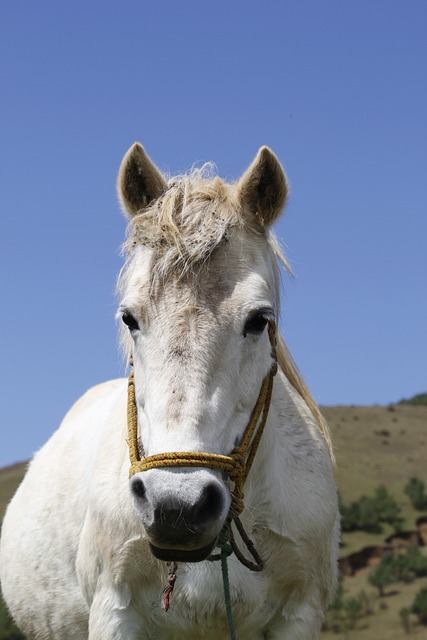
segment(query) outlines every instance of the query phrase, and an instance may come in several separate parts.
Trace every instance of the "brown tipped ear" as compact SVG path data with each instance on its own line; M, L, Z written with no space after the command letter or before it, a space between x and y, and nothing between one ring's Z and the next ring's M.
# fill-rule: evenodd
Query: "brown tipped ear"
M142 145L138 143L134 143L123 158L118 175L117 186L119 198L125 212L131 216L142 211L148 206L150 202L160 197L167 187L167 183L160 172L144 151Z
M238 193L244 216L249 216L263 227L269 227L277 218L285 204L288 191L286 176L275 154L268 147L263 146L250 166L240 179L238 185Z

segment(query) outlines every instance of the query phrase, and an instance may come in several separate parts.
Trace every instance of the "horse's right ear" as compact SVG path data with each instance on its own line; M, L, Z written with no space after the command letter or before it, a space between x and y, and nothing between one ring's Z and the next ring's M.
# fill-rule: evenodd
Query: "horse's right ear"
M140 143L134 143L123 158L118 175L117 186L119 198L125 213L131 216L142 211L154 200L160 197L167 187L167 183L161 173L148 156Z

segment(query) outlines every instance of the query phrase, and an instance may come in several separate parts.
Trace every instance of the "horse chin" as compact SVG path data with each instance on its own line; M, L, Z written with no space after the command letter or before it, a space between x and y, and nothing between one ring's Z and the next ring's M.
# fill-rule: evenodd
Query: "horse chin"
M150 549L152 553L157 559L168 562L187 562L189 563L200 562L207 559L210 555L216 544L216 538L209 545L196 549L180 549L157 547L150 542Z

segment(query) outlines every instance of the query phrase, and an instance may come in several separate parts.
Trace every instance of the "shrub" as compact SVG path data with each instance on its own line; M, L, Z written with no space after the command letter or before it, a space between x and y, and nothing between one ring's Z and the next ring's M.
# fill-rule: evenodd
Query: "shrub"
M7 609L0 596L0 640L25 640L24 637L13 622L11 618L8 613Z
M352 503L348 506L343 505L341 509L341 523L343 531L364 530L373 533L380 533L382 530L378 513L376 511L371 499L363 495L359 500Z
M416 406L423 405L427 405L427 393L421 393L416 395L409 399L404 399L399 402L399 404L406 405L412 405Z
M347 623L348 629L354 629L356 624L357 620L363 616L363 603L360 597L350 597L344 601L344 609L346 613Z
M393 557L393 562L395 570L396 580L406 582L410 582L416 577L421 577L427 575L427 558L423 556L420 550L417 546L411 545L407 547L405 554L400 554Z
M405 494L408 496L414 509L422 511L423 510L427 510L427 495L425 492L425 485L423 481L417 477L411 477L404 489Z
M337 592L337 596L327 612L323 626L323 630L329 630L338 633L344 633L351 629L354 629L358 620L372 614L373 610L372 602L365 592L361 591L357 596L346 598L343 595L343 583L340 579L340 584Z
M418 547L414 545L410 545L407 549L406 554L403 556L406 560L409 569L418 577L427 576L427 558L423 555Z
M342 610L343 606L344 596L344 580L342 575L340 572L339 576L338 587L333 600L329 607L330 610L334 611L338 611Z
M390 553L383 556L380 562L368 575L368 582L379 590L379 595L383 596L385 587L394 582L402 581L405 582L411 582L415 577L419 577L427 575L427 560L416 546L409 546L405 554L394 556Z
M427 587L424 587L417 593L414 601L411 607L411 612L417 615L418 619L421 624L427 625Z
M372 497L363 496L358 500L353 502L348 506L341 504L340 508L341 512L341 525L343 531L363 530L372 533L382 533L382 523L387 523L391 525L396 529L400 528L403 522L399 515L400 508L384 486L380 485L376 490Z
M371 570L367 577L369 584L378 589L380 597L384 597L384 591L385 587L397 581L396 568L393 555L387 554L382 557L382 558L379 564Z
M403 607L399 612L400 617L403 629L404 629L405 633L410 633L411 627L410 623L410 619L411 609L408 607Z
M387 523L394 527L397 531L401 527L403 520L399 515L400 511L400 508L396 502L388 492L384 485L378 486L372 499L374 507L378 513L380 522Z

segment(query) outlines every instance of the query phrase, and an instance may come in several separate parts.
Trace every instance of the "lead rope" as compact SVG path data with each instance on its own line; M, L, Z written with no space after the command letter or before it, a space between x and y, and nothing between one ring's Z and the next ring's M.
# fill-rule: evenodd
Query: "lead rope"
M235 640L227 559L233 552L242 564L253 571L262 571L263 562L246 532L239 518L244 509L244 501L243 486L250 470L267 420L272 393L274 377L277 373L276 338L276 326L274 321L269 321L268 331L272 352L273 363L269 372L264 378L258 398L240 443L229 456L202 452L167 452L146 457L138 434L137 408L135 398L134 371L130 373L128 383L128 440L130 463L129 478L139 472L154 468L169 467L202 467L224 470L235 485L231 490L231 506L224 526L217 543L220 553L211 555L209 561L221 560L221 564L227 620L231 640ZM176 564L173 563L168 576L167 585L163 592L162 607L166 612L169 608L170 599L176 579ZM251 561L242 554L236 543L232 528L233 520L244 544L255 562Z
M223 530L218 541L218 545L221 550L220 556L223 585L227 622L230 636L230 640L236 640L232 607L231 600L231 596L229 580L228 565L227 561L233 550L227 538L227 530Z

